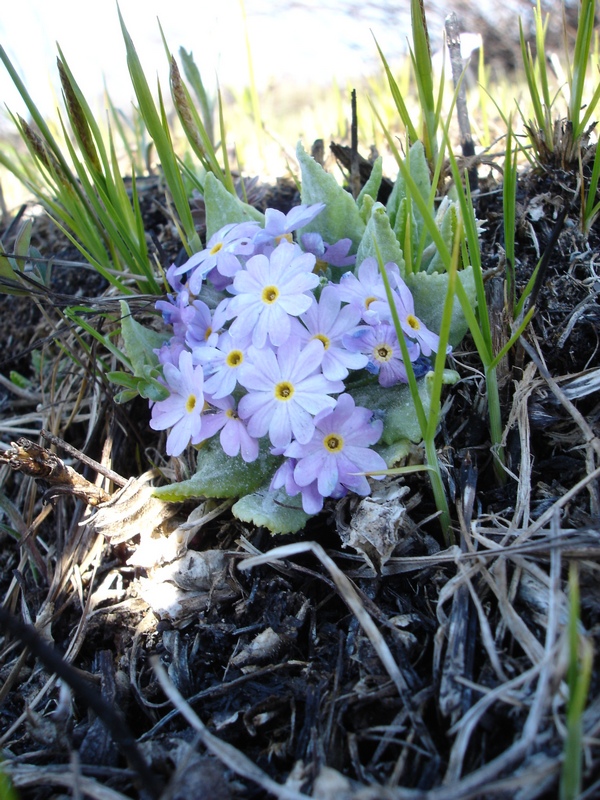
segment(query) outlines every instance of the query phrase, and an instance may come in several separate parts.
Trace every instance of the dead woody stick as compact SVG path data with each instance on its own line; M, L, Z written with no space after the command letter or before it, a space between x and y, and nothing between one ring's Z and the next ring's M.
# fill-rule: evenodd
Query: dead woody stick
M475 155L475 150L470 125L466 99L466 92L463 79L463 62L461 52L461 46L459 24L457 14L453 12L445 18L445 28L452 72L452 76L455 89L458 87L456 102L457 115L460 133L461 148L464 158L469 159ZM477 167L473 166L468 169L469 185L472 190L477 189L478 179Z

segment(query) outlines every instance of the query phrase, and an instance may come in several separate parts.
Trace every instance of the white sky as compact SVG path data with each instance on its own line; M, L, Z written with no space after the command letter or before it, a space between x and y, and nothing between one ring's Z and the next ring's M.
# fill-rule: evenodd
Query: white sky
M115 103L123 107L132 97L115 1L110 0L4 0L0 20L0 41L21 76L38 107L47 112L53 111L58 83L56 64L56 41L60 44L68 64L89 101L101 95L104 79ZM255 75L259 88L264 88L271 79L317 82L367 74L376 62L376 52L370 26L389 59L405 44L408 29L391 31L388 26L320 10L318 0L304 0L308 8L290 10L284 0L245 0ZM217 72L222 85L247 85L248 69L240 0L120 0L121 13L149 78L157 73L166 92L167 62L157 22L158 16L171 51L176 55L180 46L192 51L207 86ZM4 67L0 62L0 100L12 110L23 111L22 103Z

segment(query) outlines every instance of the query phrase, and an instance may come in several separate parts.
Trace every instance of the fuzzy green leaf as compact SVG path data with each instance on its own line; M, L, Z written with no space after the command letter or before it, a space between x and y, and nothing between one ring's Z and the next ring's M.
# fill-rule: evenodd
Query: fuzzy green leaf
M125 353L131 362L133 374L140 377L145 377L144 367L149 366L154 367L158 366L158 359L153 350L161 347L169 337L167 332L163 333L149 329L136 321L131 314L126 301L121 301L121 329Z
M322 202L327 205L314 220L300 230L299 235L308 232L319 232L326 242L332 244L343 238L350 238L353 243L352 251L356 251L364 232L365 226L355 202L351 195L342 188L331 174L326 173L323 169L304 149L299 142L297 149L297 156L301 169L302 188L301 195L302 203L307 205Z
M444 303L448 288L449 274L445 272L429 274L425 272L418 272L407 275L406 282L413 295L416 315L432 331L439 334L441 325ZM452 318L449 335L449 343L454 347L461 341L468 329L468 325L462 310L458 297L454 296ZM465 291L472 309L476 307L476 290L472 267L469 266L459 272L457 276Z
M376 201L380 186L381 186L383 171L382 162L382 158L378 157L374 163L371 173L367 181L361 190L357 198L356 203L360 212L362 212L363 204L367 196Z
M280 459L269 454L267 445L262 446L257 460L248 464L239 456L232 458L224 452L217 436L198 451L197 472L189 479L181 482L159 487L154 491L154 495L170 502L181 501L190 498L208 497L225 498L238 497L257 490L272 475Z
M398 384L392 387L384 389L377 382L351 391L357 406L363 406L371 409L383 418L384 427L380 444L390 446L404 440L415 442L421 441L422 437L421 429L417 417L409 386L405 384ZM418 381L419 395L424 407L425 415L429 409L430 395L429 390L430 382L424 379Z
M207 173L204 186L205 192L204 197L206 209L207 241L216 232L226 224L245 222L254 220L264 225L264 214L243 202L236 196L232 195L218 179L211 173Z
M453 247L458 217L457 212L457 203L446 197L442 202L436 214L436 224L448 251L451 252ZM429 247L424 250L419 269L428 273L441 272L445 271L445 265L436 246L432 243Z
M274 534L294 533L304 528L310 516L303 511L299 495L291 499L282 488L272 492L266 486L258 491L244 496L232 506L232 512L239 520L268 528Z
M379 252L384 263L394 262L398 265L401 276L405 276L405 264L403 254L395 235L391 227L385 207L380 203L376 203L374 207L358 249L356 262L359 266L366 257L377 257Z

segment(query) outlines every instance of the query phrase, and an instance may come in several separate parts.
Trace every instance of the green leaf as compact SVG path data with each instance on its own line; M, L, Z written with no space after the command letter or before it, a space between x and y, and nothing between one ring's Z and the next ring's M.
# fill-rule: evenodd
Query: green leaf
M284 490L270 491L266 486L258 491L244 496L233 505L232 512L239 520L268 528L272 533L279 534L296 532L304 528L310 516L303 511L300 496L290 498Z
M426 159L424 146L421 141L417 141L410 147L408 158L408 167L410 175L418 188L421 195L427 203L431 192L431 183L429 167ZM389 210L393 210L394 205L397 207L399 200L403 197L407 196L407 192L405 182L401 172L399 173L387 203Z
M390 446L406 440L417 442L422 441L422 434L411 393L410 387L406 384L398 384L392 387L384 389L377 382L351 391L357 405L372 409L376 415L383 418L384 427L380 444ZM425 378L418 381L419 396L423 405L425 414L428 414L430 398L430 382Z
M204 186L205 191L204 198L206 210L207 241L216 232L228 224L246 222L254 220L264 225L264 215L258 210L243 202L236 196L232 195L218 179L211 173L207 173Z
M391 226L385 207L380 203L376 203L374 207L358 249L356 262L359 266L366 257L377 257L378 250L384 263L392 262L397 264L401 275L404 279L405 273L405 264L402 251Z
M134 376L145 377L144 367L148 366L155 367L160 363L153 350L161 347L170 338L167 332L163 333L149 329L136 321L133 317L126 302L121 300L121 329L125 353L131 362Z
M301 168L302 189L301 194L302 203L308 205L321 202L327 205L314 220L299 231L299 235L308 232L319 232L324 240L331 244L343 238L350 238L353 243L352 252L357 248L363 235L365 226L355 202L351 195L342 188L331 174L326 173L323 169L304 149L300 142L297 147L297 158Z
M369 195L365 195L359 212L362 220L366 225L370 218L374 207L377 202Z
M435 217L436 224L447 248L451 252L453 247L455 234L457 223L457 203L445 197L439 207ZM425 271L431 274L435 272L445 272L446 266L436 246L432 243L429 247L424 250L419 269Z
M406 282L413 295L415 306L415 314L432 331L439 334L441 327L444 303L448 288L449 278L449 273L432 273L418 272L407 275ZM468 329L468 324L463 313L459 299L455 296L453 302L452 318L449 336L449 343L454 347L461 341ZM458 272L458 278L464 289L472 308L476 308L476 292L472 266L469 266Z
M371 173L367 181L361 190L356 200L356 203L360 212L362 212L363 204L367 196L376 201L382 179L382 157L378 157L374 163Z
M198 451L197 472L189 480L156 488L154 495L168 501L175 502L190 498L209 497L224 498L237 497L252 492L260 487L275 471L280 459L269 454L267 444L262 445L258 459L251 463L247 463L239 456L231 458L224 452L217 436Z

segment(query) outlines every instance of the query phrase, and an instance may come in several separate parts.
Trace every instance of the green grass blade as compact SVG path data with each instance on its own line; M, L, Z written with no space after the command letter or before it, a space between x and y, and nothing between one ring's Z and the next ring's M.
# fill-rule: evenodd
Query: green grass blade
M126 27L119 8L117 5L120 24L126 47L128 68L143 119L156 148L161 164L162 170L185 235L184 244L190 253L202 249L201 241L196 231L177 158L174 151L164 109L161 98L159 101L161 113L158 112L135 47Z

